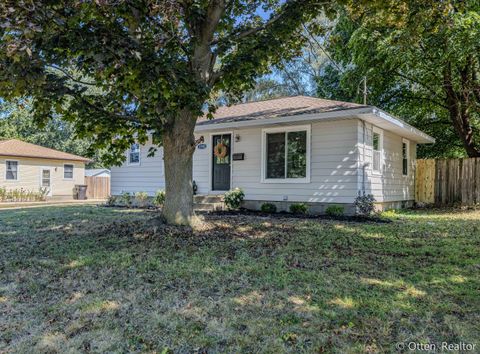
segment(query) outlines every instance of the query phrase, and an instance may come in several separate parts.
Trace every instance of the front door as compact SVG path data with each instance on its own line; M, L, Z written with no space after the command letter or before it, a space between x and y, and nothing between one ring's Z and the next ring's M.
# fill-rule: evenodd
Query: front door
M212 190L217 191L226 191L230 189L231 167L231 134L223 134L219 135L214 135L212 138L212 186Z
M47 190L47 194L46 195L50 196L52 195L51 178L51 170L48 168L42 168L41 173L41 188Z

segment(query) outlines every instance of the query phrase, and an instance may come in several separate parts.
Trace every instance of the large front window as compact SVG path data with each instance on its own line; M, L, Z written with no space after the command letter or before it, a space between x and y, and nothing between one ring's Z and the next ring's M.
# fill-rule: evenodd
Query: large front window
M306 182L309 174L308 171L309 128L302 129L296 128L290 128L285 130L273 129L264 131L265 143L264 166L264 181L281 181L301 181Z

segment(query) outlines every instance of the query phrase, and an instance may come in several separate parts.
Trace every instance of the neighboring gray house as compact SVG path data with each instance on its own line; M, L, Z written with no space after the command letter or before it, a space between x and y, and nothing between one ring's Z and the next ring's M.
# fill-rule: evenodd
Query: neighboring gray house
M395 208L410 205L414 200L414 173L417 144L433 143L434 139L403 121L384 112L376 107L302 96L296 96L218 108L213 120L198 121L195 131L196 139L204 139L194 152L193 177L198 187L198 195L218 195L238 186L245 191L245 207L257 208L264 202L275 202L280 210L285 210L292 202L304 202L309 204L312 212L323 212L326 206L334 204L344 205L349 211L358 193L373 194L380 208ZM146 146L133 145L123 166L111 168L111 186L113 196L125 191L132 192L145 191L152 196L157 189L164 189L164 173L162 149L158 150L154 157L147 157L151 142L151 138ZM223 144L227 147L225 157L221 156Z
M101 168L97 168L99 169L86 169L85 172L85 177L111 177L111 173L109 169Z

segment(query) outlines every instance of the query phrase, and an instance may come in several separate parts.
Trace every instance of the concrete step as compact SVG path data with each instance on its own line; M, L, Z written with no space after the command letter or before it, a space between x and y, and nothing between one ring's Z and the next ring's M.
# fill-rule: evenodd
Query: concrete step
M194 203L223 203L223 195L195 195L194 198Z
M224 208L224 204L222 203L194 203L194 210L205 211L223 210Z

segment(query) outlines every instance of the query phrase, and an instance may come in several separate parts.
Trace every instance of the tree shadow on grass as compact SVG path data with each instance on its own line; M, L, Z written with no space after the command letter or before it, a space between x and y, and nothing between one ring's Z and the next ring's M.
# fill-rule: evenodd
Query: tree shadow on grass
M49 350L136 351L160 350L167 347L179 352L196 350L212 352L235 351L394 352L396 342L420 341L435 342L471 342L478 338L478 263L478 235L472 237L461 218L456 225L439 224L422 227L405 220L383 225L285 219L273 220L248 216L236 218L211 218L198 230L165 226L157 222L152 213L139 213L119 219L115 210L91 214L74 209L61 215L31 214L32 225L15 234L2 234L2 263L0 303L5 308L0 348ZM85 223L74 223L72 219L89 220Z

